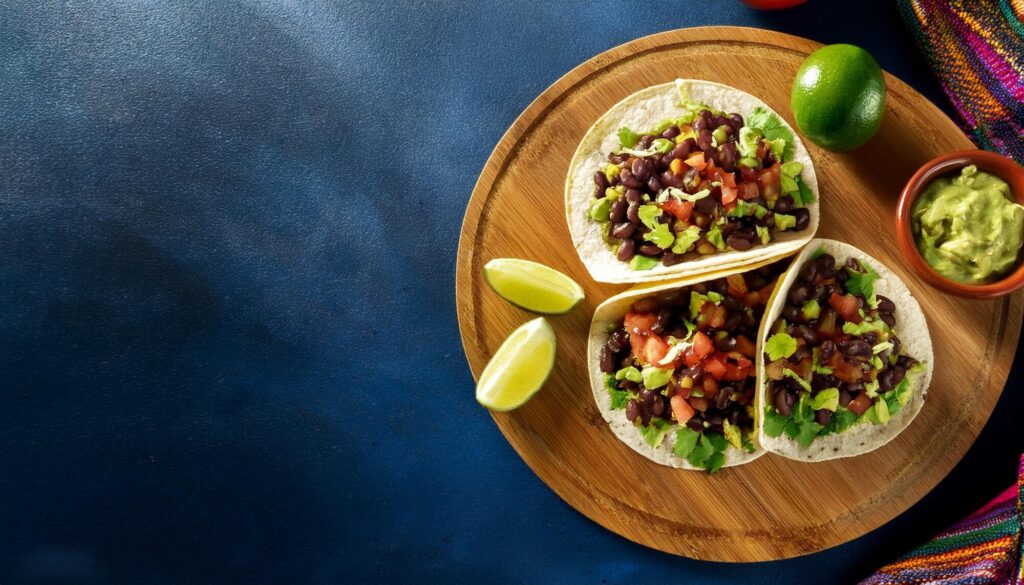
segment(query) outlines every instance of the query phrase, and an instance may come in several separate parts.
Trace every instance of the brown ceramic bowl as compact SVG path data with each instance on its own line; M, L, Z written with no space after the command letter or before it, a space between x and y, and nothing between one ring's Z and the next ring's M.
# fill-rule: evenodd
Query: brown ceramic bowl
M975 285L958 282L941 275L928 264L917 248L911 229L911 211L918 196L931 181L941 176L957 172L963 167L973 164L981 170L994 174L1009 183L1013 195L1018 203L1024 204L1024 169L1011 159L988 151L978 150L961 150L942 155L928 162L917 171L903 189L896 209L896 233L899 246L911 266L923 280L942 291L963 297L982 299L995 297L1011 293L1024 286L1024 265L1018 256L1017 267L997 281Z

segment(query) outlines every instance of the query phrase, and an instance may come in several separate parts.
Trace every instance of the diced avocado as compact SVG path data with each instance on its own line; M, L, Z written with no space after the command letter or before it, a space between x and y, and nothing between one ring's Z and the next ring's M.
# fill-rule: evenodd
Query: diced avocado
M820 306L814 298L804 303L802 310L802 314L805 320L810 321L819 318L821 309Z
M632 270L638 271L649 270L658 265L658 259L638 254L636 255L630 260L629 265Z
M589 214L592 219L599 222L606 222L610 221L610 211L612 202L607 198L601 198L594 201L591 205L589 210Z

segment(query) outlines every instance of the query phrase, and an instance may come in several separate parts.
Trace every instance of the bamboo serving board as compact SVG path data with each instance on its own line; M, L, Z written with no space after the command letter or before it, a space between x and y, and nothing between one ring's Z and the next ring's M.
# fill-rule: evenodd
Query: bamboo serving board
M865 146L851 154L830 153L807 142L820 183L822 217L818 235L851 243L882 261L903 278L924 309L934 343L935 369L929 397L915 422L890 444L863 456L820 463L802 463L768 454L748 465L725 469L714 475L659 466L635 453L612 434L593 402L585 360L589 322L597 304L627 287L593 282L575 252L564 220L563 189L570 158L590 124L620 99L644 87L683 77L723 82L760 97L795 126L789 104L789 85L804 58L821 45L808 40L758 29L712 27L672 31L643 38L603 53L574 69L540 95L512 125L486 163L467 207L459 244L456 293L462 342L475 378L510 331L534 316L505 302L489 289L481 275L482 264L495 257L518 257L542 262L570 275L586 289L586 300L570 314L549 318L558 339L557 364L545 387L526 405L510 413L494 413L494 420L518 453L543 481L581 513L625 538L672 554L717 561L758 561L797 556L841 544L882 525L922 498L954 467L981 431L1002 391L1018 342L1024 299L1020 294L994 301L968 301L944 295L918 280L903 260L894 239L894 211L900 189L920 165L942 152L973 147L950 118L900 80L887 74L888 106L880 132Z

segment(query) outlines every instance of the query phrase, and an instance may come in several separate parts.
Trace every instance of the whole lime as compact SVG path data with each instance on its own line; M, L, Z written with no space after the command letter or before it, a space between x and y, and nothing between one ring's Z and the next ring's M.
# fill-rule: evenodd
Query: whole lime
M862 48L847 44L827 45L808 56L798 71L792 87L791 106L799 129L809 140L829 150L846 151L859 147L874 135L881 123L885 109L886 89L881 69L875 59Z

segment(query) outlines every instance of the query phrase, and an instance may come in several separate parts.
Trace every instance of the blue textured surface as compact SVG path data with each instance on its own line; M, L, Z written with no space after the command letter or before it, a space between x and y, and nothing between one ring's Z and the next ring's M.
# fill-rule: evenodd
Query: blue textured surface
M588 521L558 499L525 467L472 396L472 382L459 342L453 302L454 263L459 223L476 176L500 135L538 93L585 58L631 39L671 28L708 24L743 24L865 46L887 68L941 104L942 97L886 1L824 1L778 14L756 13L730 0L688 3L466 1L458 3L149 2L5 2L0 8L0 529L0 582L7 584L424 583L842 582L856 578L982 503L1008 484L1024 442L1012 414L1022 412L1019 369L975 448L938 489L894 523L844 546L801 559L757 565L722 565L677 558L634 545Z

